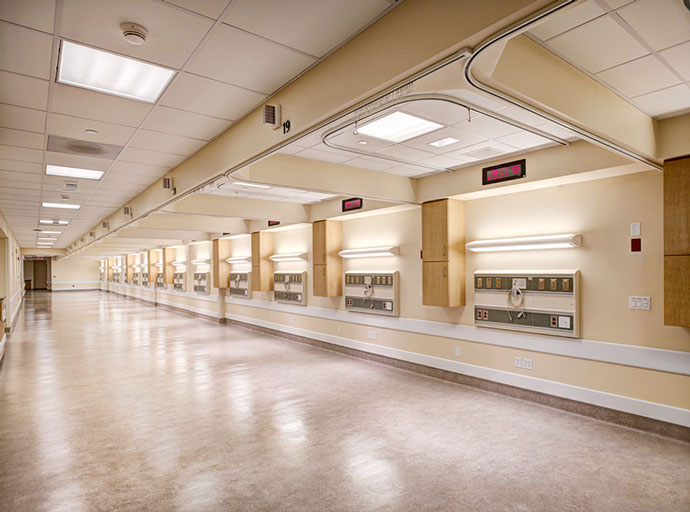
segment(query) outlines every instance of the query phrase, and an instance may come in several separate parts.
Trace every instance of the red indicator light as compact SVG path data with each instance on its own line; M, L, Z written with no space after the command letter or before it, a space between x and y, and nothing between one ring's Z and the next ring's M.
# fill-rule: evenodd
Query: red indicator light
M632 238L631 241L631 252L641 252L641 238Z

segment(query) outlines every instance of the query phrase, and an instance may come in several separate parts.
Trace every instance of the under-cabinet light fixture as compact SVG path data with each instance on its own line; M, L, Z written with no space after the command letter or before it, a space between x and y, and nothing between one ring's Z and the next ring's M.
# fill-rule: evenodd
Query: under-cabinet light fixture
M210 259L195 259L190 261L191 264L196 266L209 264Z
M479 252L513 251L534 250L557 249L581 247L581 234L561 234L557 235L549 235L498 239L471 241L464 246L468 251Z
M232 257L225 259L225 262L232 264L235 263L243 263L248 262L251 260L251 256L241 256L237 257Z
M352 249L341 250L338 254L343 258L361 258L384 257L394 256L399 254L399 246L384 246L382 247L376 247Z
M282 254L276 254L269 256L269 260L277 262L290 261L307 261L307 253L284 253Z

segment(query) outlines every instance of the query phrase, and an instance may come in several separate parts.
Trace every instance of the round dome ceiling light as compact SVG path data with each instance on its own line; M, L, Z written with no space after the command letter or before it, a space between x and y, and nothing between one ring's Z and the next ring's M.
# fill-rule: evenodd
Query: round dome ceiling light
M130 22L125 22L120 25L121 30L122 29L125 40L131 44L139 46L144 44L148 36L148 32L146 28L138 24Z

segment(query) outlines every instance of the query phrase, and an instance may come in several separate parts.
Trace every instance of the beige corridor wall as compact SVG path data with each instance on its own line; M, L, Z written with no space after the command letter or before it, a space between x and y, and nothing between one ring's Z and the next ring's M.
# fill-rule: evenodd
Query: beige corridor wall
M5 303L7 318L6 323L6 327L11 327L13 324L22 302L23 280L23 267L19 245L4 217L0 214L0 237L7 237L4 239L0 238L0 242L5 243L4 261L0 265L0 270L3 274L0 279L3 284L0 296L5 296ZM2 338L2 333L0 333L0 338Z
M467 254L466 280L471 284L473 272L478 269L580 269L581 275L582 338L617 345L625 352L630 345L690 352L690 329L663 326L662 201L662 173L650 172L470 201L466 203L466 240L513 236L581 232L584 247L565 250ZM690 410L690 376L621 364L494 345L488 337L497 330L479 329L488 340L467 341L398 330L393 327L378 327L375 342L367 335L371 328L360 320L347 321L347 316L333 319L313 308L308 315L301 315L298 305L285 312L250 302L245 305L236 300L225 307L230 316L332 336L478 366ZM343 248L400 245L400 256L374 259L343 260L343 270L399 270L401 277L401 317L406 318L472 326L473 290L467 290L467 308L440 308L423 306L421 294L421 208L402 212L343 221ZM311 226L275 232L275 253L309 251L309 262L276 265L276 270L308 269L312 277ZM311 307L344 310L344 299L314 297L310 278L308 303ZM634 222L641 222L643 252L630 253L630 224ZM652 311L628 310L628 295L651 296ZM529 357L534 360L534 370L519 370L513 364L515 356ZM233 241L233 252L244 253L246 241ZM271 293L255 293L253 298L271 300ZM536 336L541 340L561 341L558 337ZM580 341L568 340L572 347L580 346ZM462 356L455 355L456 347L461 349Z
M96 289L100 289L99 279L100 275L99 267L101 263L97 260L87 259L76 257L58 260L53 257L52 266L52 291Z

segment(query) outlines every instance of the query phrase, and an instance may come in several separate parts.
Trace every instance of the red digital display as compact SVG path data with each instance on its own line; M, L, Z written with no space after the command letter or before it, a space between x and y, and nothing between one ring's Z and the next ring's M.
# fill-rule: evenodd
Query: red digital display
M352 198L348 199L342 200L342 212L345 212L360 209L363 207L363 202L362 198Z
M279 225L280 223L280 221L270 220L268 222L268 226L270 227Z
M482 179L483 185L491 184L516 179L523 178L526 176L525 159L521 160L484 168L482 171Z

